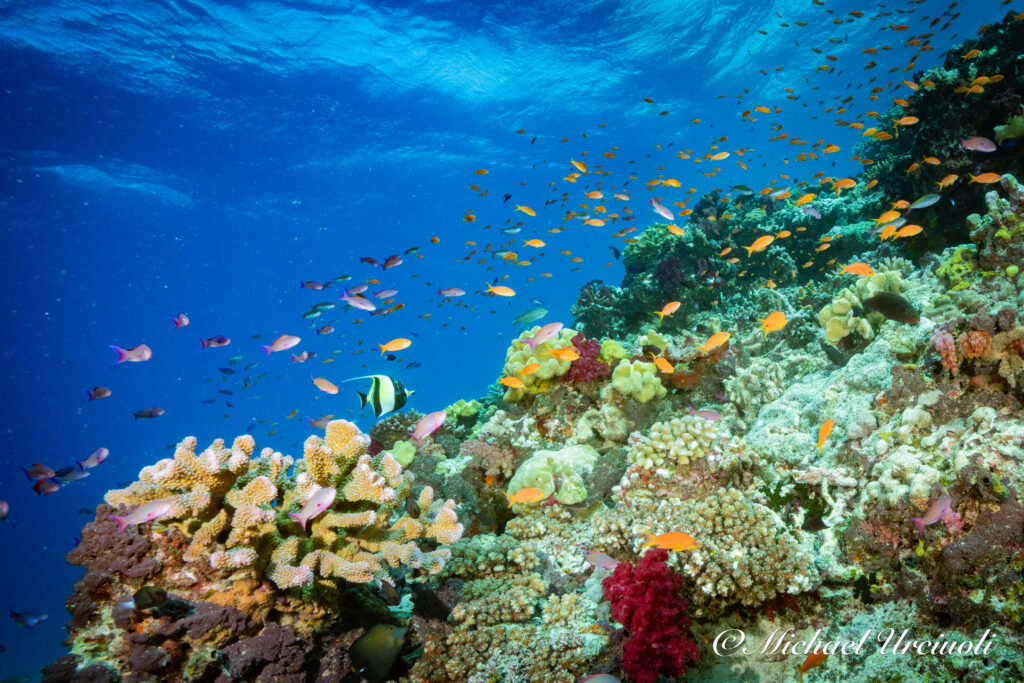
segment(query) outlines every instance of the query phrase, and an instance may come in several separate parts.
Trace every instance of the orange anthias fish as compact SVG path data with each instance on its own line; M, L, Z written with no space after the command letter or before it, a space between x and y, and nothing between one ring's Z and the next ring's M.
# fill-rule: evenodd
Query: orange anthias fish
M527 365L517 374L524 375L528 375L532 374L537 371L540 367L540 363L535 362Z
M898 229L895 233L895 238L910 237L921 233L924 229L919 225L907 225Z
M762 322L761 328L766 336L768 332L780 330L787 325L788 321L784 313L780 311L770 313L765 319L760 319L761 324Z
M531 207L524 205L518 205L517 203L515 210L520 211L525 214L532 217L536 217L536 213Z
M514 503L530 503L538 501L544 498L545 494L542 490L535 488L524 488L511 495L506 492L503 492L509 500L510 509Z
M505 286L492 286L491 284L487 284L487 289L484 294L492 294L498 296L510 297L516 294L512 288Z
M820 665L826 661L828 654L823 652L820 647L813 652L808 654L803 664L798 667L799 676L798 683L802 681L803 674L812 669Z
M518 378L514 377L502 377L500 380L500 384L511 388L518 389L523 389L525 386L523 382Z
M869 277L875 274L874 273L873 269L867 264L863 262L855 262L848 265L845 265L841 267L840 273L851 273L860 276Z
M989 172L976 176L968 174L970 178L970 183L989 184L997 182L1003 177L1000 174Z
M681 302L677 301L673 301L664 305L661 310L655 312L659 317L659 321L663 320L667 316L672 314L677 311L681 304Z
M730 332L720 332L710 336L703 346L698 349L702 351L702 356L707 354L710 351L724 344L730 337Z
M384 344L378 344L381 350L381 356L388 352L399 351L408 348L412 344L411 340L404 338L396 338Z
M795 206L801 206L810 202L814 200L818 196L813 193L807 193L798 198L794 203Z
M851 178L844 178L836 181L833 184L837 197L841 192L842 190L849 189L856 185L856 181Z
M834 420L830 418L825 421L819 429L817 446L820 454L824 443L832 431L834 424Z
M774 241L775 237L771 235L764 235L756 239L754 243L749 246L742 247L748 251L748 257L755 251L759 252L766 248Z
M523 242L527 246L538 248L546 246L542 240L538 239L531 239Z
M571 346L555 349L551 349L546 352L561 361L575 361L580 357L579 353L575 346Z
M876 225L879 225L891 222L899 218L901 214L895 210L891 210L884 213L879 217L875 219Z
M668 224L667 227L668 231L673 234L679 236L685 236L686 232L677 225L673 223L674 224Z
M336 385L325 378L321 377L311 377L314 385L323 392L333 395L337 394L340 391Z
M656 548L677 551L699 548L699 543L691 536L683 532L670 532L656 536L651 533L649 529L645 529L649 539L648 543L644 544L641 549L652 546Z
M661 356L653 357L653 362L660 372L668 374L674 372L674 367L668 360Z

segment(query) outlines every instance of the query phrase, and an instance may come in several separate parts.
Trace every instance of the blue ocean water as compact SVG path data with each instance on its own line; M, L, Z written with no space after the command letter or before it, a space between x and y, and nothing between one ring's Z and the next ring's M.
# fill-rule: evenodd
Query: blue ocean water
M644 181L663 173L700 193L741 183L757 189L785 174L802 180L818 169L841 178L861 168L849 157L860 132L835 124L844 97L854 96L847 118L890 103L914 49L895 25L936 32L914 70L932 67L943 52L1010 10L997 0L865 4L792 0L740 2L666 0L634 3L407 3L9 2L0 6L0 215L4 335L0 494L12 511L0 530L5 555L0 608L50 614L32 631L0 619L0 675L31 674L63 653L64 601L81 570L63 563L74 537L103 494L192 434L203 444L252 430L258 444L296 455L311 428L301 417L333 414L372 426L370 410L359 410L354 383L330 397L312 387L310 373L336 381L381 371L416 389L410 406L427 413L464 398L481 397L498 377L517 316L541 299L552 320L565 320L582 284L598 278L617 285L623 270L608 246L620 247L622 222L595 229L563 218L588 188L566 183L570 158L605 167L608 182L631 195L638 230L651 220ZM88 477L46 497L35 495L20 469L41 461L55 469L82 459L103 445L112 455ZM404 309L372 318L337 301L342 286L370 279L370 292L393 286ZM770 140L777 126L805 140L835 142L843 151L811 167L794 161L801 148ZM287 352L265 357L260 347L284 333L298 335L315 360L293 365ZM681 149L703 155L714 145L746 152L720 164L721 172L677 158ZM142 342L154 349L152 361L114 366L110 345L133 347ZM397 361L385 361L375 346L398 336L414 340ZM509 300L481 296L483 284L504 276L518 294ZM388 271L359 261L399 253L406 262ZM301 280L326 281L343 275L353 279L319 292L298 287ZM320 300L339 303L311 324L301 315ZM199 337L230 336L227 348L201 349ZM441 301L438 287L462 287L468 294L457 301ZM131 414L154 405L167 410L159 419L135 420ZM509 248L534 262L518 266L493 254ZM110 386L112 397L87 403L85 389ZM167 317L186 313L192 324L177 331ZM782 111L741 117L758 104ZM317 336L315 327L334 321L335 334ZM499 230L521 221L523 230L512 238ZM867 98L876 84L886 88L877 104ZM535 208L535 219L513 209L517 203ZM530 237L546 241L539 250L522 244ZM892 46L871 56L864 48Z

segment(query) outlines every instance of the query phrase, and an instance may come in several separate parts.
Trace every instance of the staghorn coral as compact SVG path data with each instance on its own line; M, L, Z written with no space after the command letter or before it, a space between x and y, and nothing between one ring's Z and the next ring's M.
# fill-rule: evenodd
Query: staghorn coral
M367 455L369 440L351 421L335 420L327 424L324 437L310 436L304 444L303 457L294 463L294 476L287 473L293 458L265 449L257 459L249 459L255 447L251 437L239 437L229 451L220 439L196 456L194 437L181 441L173 457L143 469L138 480L125 489L110 491L106 498L109 504L137 505L150 500L169 499L175 504L163 521L171 521L191 538L183 560L225 570L249 568L268 577L280 589L312 586L317 576L332 581L391 582L388 567L406 566L429 575L441 570L449 552L443 548L423 551L414 541L429 538L444 546L458 540L462 532L451 501L434 501L430 486L420 492L416 515L402 511L414 481L390 454ZM311 521L308 535L283 512L296 512L322 487L334 487L339 492L331 508Z

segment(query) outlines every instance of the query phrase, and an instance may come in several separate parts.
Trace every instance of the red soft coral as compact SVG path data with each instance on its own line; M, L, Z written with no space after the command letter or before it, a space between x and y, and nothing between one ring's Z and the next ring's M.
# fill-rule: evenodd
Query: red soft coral
M653 683L660 672L679 678L685 673L687 661L696 661L699 653L696 643L688 637L689 620L686 616L688 602L678 594L684 578L667 566L668 552L662 549L652 549L642 556L635 566L627 563L618 563L613 574L603 580L604 597L611 603L612 618L624 625L630 635L623 648L623 669L637 683Z
M932 344L935 350L939 352L942 358L942 365L954 375L958 374L959 368L956 355L954 338L948 330L940 326L936 330L931 339Z
M589 383L611 375L611 367L597 358L601 350L601 344L595 340L586 340L581 332L570 340L579 353L579 358L571 363L567 377L568 381L572 383Z

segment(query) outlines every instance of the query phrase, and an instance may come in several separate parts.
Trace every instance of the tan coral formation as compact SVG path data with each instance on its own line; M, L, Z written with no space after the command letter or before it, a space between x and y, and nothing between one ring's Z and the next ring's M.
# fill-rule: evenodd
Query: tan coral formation
M327 425L323 439L314 435L305 440L303 457L296 461L267 447L254 459L255 443L251 435L237 437L229 450L220 438L198 455L194 436L181 440L172 456L142 469L138 480L126 488L109 491L105 501L114 506L136 506L157 499L173 500L172 510L159 521L177 526L191 539L182 559L227 571L248 570L269 579L280 589L313 586L317 581L390 582L388 567L408 566L423 575L437 574L451 555L447 547L421 548L421 542L432 540L431 547L452 544L463 535L453 500L435 500L432 488L424 487L418 494L417 507L405 506L415 480L388 452L372 456L365 452L370 440L351 422L336 419ZM319 489L333 486L338 492L330 508L309 521L307 534L299 523L284 513L297 513Z

